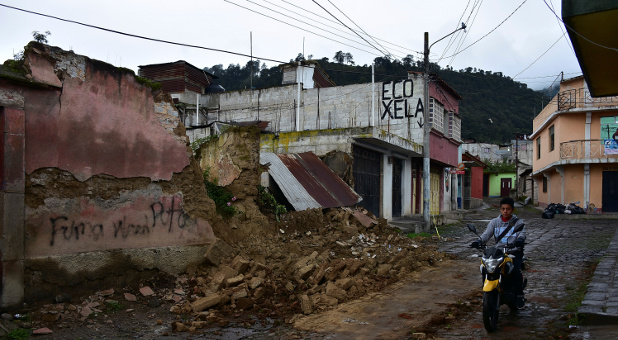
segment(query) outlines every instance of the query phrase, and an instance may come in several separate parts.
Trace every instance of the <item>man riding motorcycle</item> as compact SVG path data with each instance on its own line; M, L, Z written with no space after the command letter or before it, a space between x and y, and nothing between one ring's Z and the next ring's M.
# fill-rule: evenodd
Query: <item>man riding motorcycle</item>
M500 205L501 215L491 220L488 224L487 228L484 233L480 236L481 240L472 241L471 247L478 248L480 244L484 244L493 236L495 239L496 247L502 247L506 245L513 245L517 248L511 248L509 254L514 256L513 261L514 268L512 276L515 288L517 308L523 308L525 304L525 300L523 292L523 287L524 283L521 271L521 267L524 254L523 250L526 237L524 221L513 215L514 209L514 200L509 197L501 198ZM519 232L514 232L519 225L524 225Z

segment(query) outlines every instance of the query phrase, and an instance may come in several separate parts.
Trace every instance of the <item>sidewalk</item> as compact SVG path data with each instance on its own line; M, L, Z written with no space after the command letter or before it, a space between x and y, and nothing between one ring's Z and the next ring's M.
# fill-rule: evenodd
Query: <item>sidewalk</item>
M610 324L614 324L618 323L618 272L617 268L618 262L618 230L614 236L605 254L601 259L594 273L593 278L588 287L588 290L582 302L578 312L586 316L585 323L593 325Z

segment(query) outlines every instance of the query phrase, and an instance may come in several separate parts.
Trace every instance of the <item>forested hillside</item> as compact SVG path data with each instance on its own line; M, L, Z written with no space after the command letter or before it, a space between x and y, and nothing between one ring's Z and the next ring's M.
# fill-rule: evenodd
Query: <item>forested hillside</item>
M463 97L459 107L462 120L462 138L475 138L479 142L505 143L511 140L515 133L532 133L532 120L550 98L542 96L545 91L537 91L527 88L527 85L503 76L501 72L495 72L469 67L458 71L451 68L442 68L436 64L430 64L430 72L442 79ZM268 67L257 60L243 66L231 64L226 68L220 64L204 69L220 78L215 81L228 91L241 89L270 87L281 84L282 76L279 66ZM371 65L355 66L350 53L345 54L340 51L335 56L334 61L324 58L317 60L338 86L371 82ZM422 61L415 61L411 55L401 60L395 60L379 57L374 60L376 66L375 77L377 82L405 79L408 71L423 71ZM300 53L296 60L302 60Z

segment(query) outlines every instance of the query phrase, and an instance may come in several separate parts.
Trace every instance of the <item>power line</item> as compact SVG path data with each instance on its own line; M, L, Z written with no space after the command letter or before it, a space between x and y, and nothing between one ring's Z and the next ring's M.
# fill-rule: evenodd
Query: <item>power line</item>
M566 33L565 31L551 46L536 59L527 67L512 78L514 79L522 73L524 72L532 66L541 58L552 48L557 44Z
M228 0L224 0L224 1L239 7L261 15L279 22L301 30L304 31L311 33L318 36L338 43L358 50L371 54L379 56L381 55L371 52L367 51L357 47L344 43L314 32L306 30L300 27L281 20L275 18L270 16L254 10L238 4Z
M363 44L363 43L353 40L336 33L334 33L325 29L304 21L297 19L268 7L258 4L251 0L245 0L248 2L261 7L267 9L276 13L283 16L294 20L309 26L319 29L328 33L342 38L360 45L363 45L369 47L374 47L372 46ZM264 14L236 4L229 1L225 1L233 4L243 8L247 9L256 13L264 15ZM275 20L279 20L268 16L268 17ZM314 33L309 31L307 32Z
M456 52L459 51L464 42L468 35L471 31L474 23L482 5L482 0L475 0L475 3L474 3L470 13L467 20L466 21L468 24L468 30L464 32L466 33L464 35L460 35L460 39L455 50ZM452 65L454 61L454 55L451 56L446 58L451 58L451 59L448 64L448 65ZM475 12L474 17L470 23L470 19L476 8L476 14Z
M514 13L518 11L527 1L528 0L524 0L520 5L499 24L498 25L483 36L474 42L463 49L452 55L445 58L450 58L455 56L461 53L474 45L492 33L511 17Z
M307 9L285 0L280 0L283 2L287 4L297 8L311 14L315 16L336 24L342 26L346 27L345 26L339 22L311 11ZM372 36L369 36L373 39L376 39L383 42L393 46L401 48L405 50L413 52L413 53L422 54L422 52L410 49L406 47L398 45L376 37Z
M387 49L378 42L370 35L365 31L357 24L342 11L334 4L329 0L327 0L328 2L338 10L350 21L358 28L367 36L369 37L381 47L382 47L387 54L388 55L392 55ZM354 31L355 33L357 32L355 31Z
M313 2L325 11L334 18L351 31L358 35L358 36L370 45L375 49L379 51L384 55L386 55L389 53L385 53L376 47L355 31L345 24L321 5L315 0L312 0Z
M212 48L196 45L187 44L154 38L147 37L110 29L98 26L87 24L80 22L32 11L19 8L3 4L0 4L0 6L7 8L16 10L27 13L41 16L61 21L75 24L108 32L118 34L135 38L157 42L186 47L208 50L211 51L224 53L247 57L251 57L252 55L219 49ZM287 63L285 62L268 58L262 58L255 56L252 57L263 60L272 61L278 63Z
M616 48L605 46L601 44L595 42L589 39L578 32L565 23L555 12L547 3L546 0L543 0L546 5L553 14L564 24L566 28L574 33L583 39L592 44L599 47L618 52L618 49Z
M447 44L447 46L443 51L443 52L438 61L439 62L443 58L446 53L446 52L452 45L452 44L455 40L456 35L451 35ZM457 20L457 25L456 29L458 27L460 22L464 22L462 20L470 4L470 1L472 0L468 0L467 4L458 21Z
M563 35L567 43L574 55L575 57L576 55L575 51L574 49L570 42L566 37L566 36ZM557 19L557 23L562 33L565 33L561 24L559 23L562 21L558 20ZM552 4L552 10L553 8L553 2ZM550 0L550 4L551 2L551 0Z
M338 30L342 33L347 34L345 35L356 36L346 30L340 30L341 29L324 23L319 21L314 18L311 18L307 16L280 5L275 4L267 0L262 0L271 5L292 13L303 18L314 21L319 24L332 29ZM325 18L314 13L309 12L332 23L342 26L341 24L332 20L328 18ZM397 49L392 49L398 52L403 54L408 53ZM370 36L373 39L382 40L377 38ZM392 45L392 43L388 43Z

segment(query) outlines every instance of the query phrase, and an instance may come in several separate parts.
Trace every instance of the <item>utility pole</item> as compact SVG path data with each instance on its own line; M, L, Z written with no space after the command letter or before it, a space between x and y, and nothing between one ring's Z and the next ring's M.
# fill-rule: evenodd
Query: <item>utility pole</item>
M429 37L428 32L425 32L424 37L424 101L424 114L423 137L423 218L425 226L425 230L431 230L430 211L430 132L431 128L429 124L429 47L428 43Z
M465 30L466 25L462 22L461 27L441 38L429 46L429 36L428 31L424 33L424 97L423 109L424 111L423 134L423 217L425 228L427 231L431 229L430 211L430 137L431 127L429 123L429 56L430 50L433 45L460 30Z
M519 152L518 145L519 133L515 133L515 158L516 174L515 183L516 191L515 200L517 201L519 198L519 183L518 164L518 150Z

